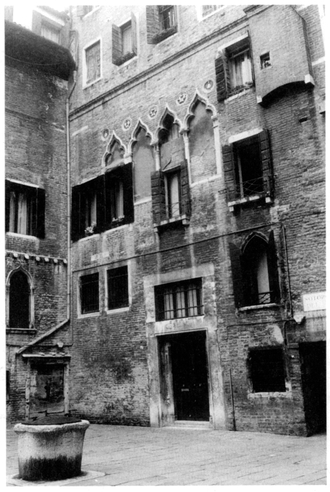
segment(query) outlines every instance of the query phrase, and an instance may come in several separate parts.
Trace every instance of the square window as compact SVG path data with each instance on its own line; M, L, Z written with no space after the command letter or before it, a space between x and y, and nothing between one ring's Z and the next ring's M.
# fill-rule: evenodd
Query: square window
M191 280L157 286L155 288L156 317L156 321L158 321L188 317L199 316L203 314L202 297L202 282L200 278Z
M253 392L286 392L285 381L285 368L282 348L270 348L268 349L254 349L249 351L248 364L250 377L252 384Z
M80 277L80 290L81 312L83 314L98 312L99 310L99 273L94 273Z
M127 265L123 267L116 268L107 271L108 291L108 308L109 310L121 308L129 306L128 278L128 272Z
M260 56L260 66L261 70L271 67L270 54L271 53L266 53Z
M93 44L85 49L85 84L89 84L101 78L101 44L99 40Z

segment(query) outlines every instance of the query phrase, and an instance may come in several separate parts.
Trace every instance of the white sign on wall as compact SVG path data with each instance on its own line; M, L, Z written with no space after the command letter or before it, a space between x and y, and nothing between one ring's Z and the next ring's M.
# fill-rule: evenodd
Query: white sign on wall
M304 311L326 310L326 292L317 292L319 293L303 294L303 301Z

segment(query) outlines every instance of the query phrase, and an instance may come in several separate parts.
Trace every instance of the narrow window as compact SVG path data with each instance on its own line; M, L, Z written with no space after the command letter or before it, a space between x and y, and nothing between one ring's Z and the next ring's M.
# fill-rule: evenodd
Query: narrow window
M122 54L124 55L132 52L132 25L130 20L129 22L122 26L121 26L122 46Z
M248 364L249 371L251 382L252 382L253 392L286 392L285 381L285 368L282 348L270 348L268 349L254 349L249 351Z
M166 177L167 193L166 197L167 203L167 213L169 218L173 218L181 216L180 188L180 170L170 173L166 173Z
M254 137L235 143L234 148L236 159L236 168L235 168L237 188L237 196L241 198L257 194L263 192L263 174L261 154L258 137Z
M99 79L101 76L101 58L100 45L100 41L98 41L85 49L85 56L86 74L86 78L85 83L88 84Z
M128 279L128 270L126 266L114 269L108 270L107 274L108 278L108 308L109 310L121 308L129 306Z
M81 309L81 313L85 314L99 311L99 276L97 272L93 274L85 275L80 278L80 291Z
M10 371L8 370L6 370L6 401L9 401L10 397Z
M155 287L156 319L158 321L173 319L196 316L202 315L203 308L202 303L202 286L201 279L196 279L192 280L186 281L171 284L167 284Z
M30 328L30 286L27 275L22 271L20 270L12 274L10 281L9 310L9 328Z
M120 181L115 181L112 186L111 189L111 213L112 221L121 220L119 219L124 219L124 186L122 182Z
M248 46L239 46L228 51L229 61L231 91L241 89L253 83L252 74L252 68L250 54L250 50Z
M262 70L267 68L271 67L270 54L271 53L267 53L260 56L260 67Z
M18 184L10 181L6 181L6 231L26 235L33 235L43 239L44 235L44 229L45 197L45 192L41 189Z
M85 197L85 225L86 229L90 228L94 230L97 225L97 196L96 192L93 192L86 196Z
M171 5L147 5L146 10L147 43L152 44L156 44L167 38L177 32L176 6Z

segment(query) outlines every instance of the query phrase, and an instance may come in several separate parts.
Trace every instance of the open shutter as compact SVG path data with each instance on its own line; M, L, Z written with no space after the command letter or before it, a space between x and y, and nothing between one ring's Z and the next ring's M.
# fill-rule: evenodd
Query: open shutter
M9 225L10 223L10 183L7 181L6 180L5 187L5 231L8 232L10 227Z
M122 174L122 179L124 186L124 209L125 223L130 223L134 221L134 212L133 189L133 181L132 164L130 163L125 165L122 169L123 173Z
M77 241L82 235L82 230L81 223L83 218L83 214L81 208L81 193L79 187L72 187L72 200L71 223L71 237L72 241Z
M118 62L122 56L122 44L121 29L117 26L113 24L112 27L112 60L113 64L118 64Z
M160 171L156 171L151 174L151 182L152 200L153 222L158 225L162 220L166 219L166 210L165 187L164 174Z
M190 217L191 210L190 193L188 167L187 161L185 160L181 165L180 169L181 171L180 175L181 193L181 214L184 214Z
M97 221L96 228L95 232L99 233L105 230L105 175L101 175L95 182L94 189L96 193L97 213Z
M270 140L269 134L268 130L263 130L259 135L259 141L261 157L261 162L264 181L264 191L269 191L272 195L273 191L273 172L271 155Z
M227 98L229 94L230 90L230 80L229 69L227 59L225 52L221 52L215 60L216 86L217 84L217 98L219 102L220 102Z
M36 220L36 230L32 232L35 235L39 238L43 239L45 236L45 190L41 189L37 189L36 192L36 208L35 212Z
M158 34L160 30L158 7L157 5L147 5L146 8L146 16L147 38L147 43L150 44L156 44L155 38L156 34Z
M267 250L268 271L269 277L269 282L271 294L271 302L280 302L280 296L279 283L277 263L277 258L275 242L274 236L274 232L272 230L269 236L269 240Z
M132 50L135 55L137 54L137 22L136 17L133 12L132 14L131 12L131 24L132 42Z
M233 145L226 145L222 147L223 164L225 180L227 192L227 201L231 201L236 199L236 190L235 167L235 161L233 149Z
M245 287L245 283L243 275L242 266L242 258L240 248L233 243L229 243L229 250L231 262L232 277L233 285L233 290L235 305L238 309L239 308L245 305L245 293L244 291Z

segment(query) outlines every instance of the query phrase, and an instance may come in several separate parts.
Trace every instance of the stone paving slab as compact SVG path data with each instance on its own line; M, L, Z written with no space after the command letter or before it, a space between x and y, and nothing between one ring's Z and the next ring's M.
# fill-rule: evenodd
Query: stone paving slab
M66 481L56 482L59 486L123 486L146 485L154 486L205 485L326 485L326 435L313 436L308 438L260 433L218 431L202 428L165 428L157 429L138 427L99 425L92 424L86 431L82 466L83 470L101 474L70 483ZM7 474L11 476L18 474L17 453L17 438L12 428L7 430Z

